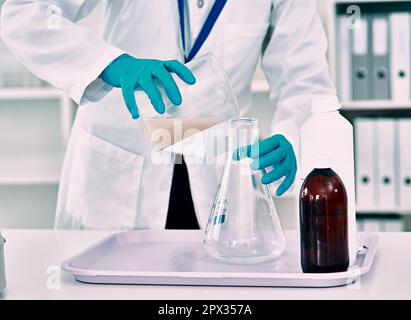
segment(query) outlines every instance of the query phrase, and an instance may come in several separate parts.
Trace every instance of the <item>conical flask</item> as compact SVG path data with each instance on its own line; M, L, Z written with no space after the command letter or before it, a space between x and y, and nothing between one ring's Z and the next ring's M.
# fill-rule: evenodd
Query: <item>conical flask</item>
M207 253L212 257L227 263L246 264L258 263L274 259L282 254L285 244L285 238L277 214L271 193L266 185L261 184L262 171L256 171L251 168L252 159L240 155L241 161L234 160L232 156L234 151L241 147L252 144L258 140L258 120L250 118L242 118L229 121L229 145L226 164L212 208L205 235L204 245Z

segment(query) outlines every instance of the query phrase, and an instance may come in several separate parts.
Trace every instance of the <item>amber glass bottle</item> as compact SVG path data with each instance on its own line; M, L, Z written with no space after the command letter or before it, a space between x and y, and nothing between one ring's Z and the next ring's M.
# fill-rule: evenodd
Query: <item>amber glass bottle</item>
M310 173L305 180L302 186L300 194L300 230L301 252L301 263L303 272L312 273L321 273L346 271L349 264L348 237L347 194L342 181L338 175L327 165L323 166L319 166Z

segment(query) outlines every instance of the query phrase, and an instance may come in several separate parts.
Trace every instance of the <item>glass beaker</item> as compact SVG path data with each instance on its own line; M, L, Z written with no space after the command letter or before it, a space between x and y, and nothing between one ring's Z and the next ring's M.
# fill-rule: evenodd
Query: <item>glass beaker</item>
M189 138L209 128L217 126L224 123L229 119L238 118L238 104L230 84L223 69L219 64L213 54L210 53L193 60L185 65L192 71L196 79L196 83L192 85L187 84L174 74L172 75L180 91L182 98L182 103L178 106L174 105L168 98L161 85L159 87L166 109L164 114L158 114L152 106L148 97L144 92L136 91L136 100L140 115L141 120L147 136L151 143L153 150L157 151L164 150L172 146L174 148L169 150L177 153L178 148L177 144L182 141L188 143L195 140Z
M229 120L229 147L227 159L224 170L212 208L205 234L204 244L206 252L212 257L228 263L247 264L258 263L274 259L282 254L285 244L284 234L277 215L272 196L267 185L261 184L262 171L256 171L251 168L252 159L247 158L245 154L239 154L239 161L233 159L233 152L240 148L254 143L258 141L258 120L250 118L241 118ZM242 152L246 153L245 148L241 148Z

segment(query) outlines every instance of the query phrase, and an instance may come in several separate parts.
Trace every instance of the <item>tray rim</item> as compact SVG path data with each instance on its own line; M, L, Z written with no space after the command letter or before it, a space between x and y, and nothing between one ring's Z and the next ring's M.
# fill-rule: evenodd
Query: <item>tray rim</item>
M227 279L240 277L254 279L286 279L295 278L296 273L277 273L273 272L269 273L253 272L189 272L167 271L99 271L83 268L73 267L70 263L75 260L93 250L108 241L122 235L126 235L130 233L174 233L193 233L197 234L204 231L200 230L155 230L146 229L142 230L133 230L116 232L107 236L71 257L65 260L61 265L62 270L71 274L75 277L77 276L88 277L132 277L159 278L173 277L186 278ZM369 232L360 232L359 234L365 235L369 238L371 243L364 260L362 268L353 268L343 272L327 273L298 273L298 280L338 280L345 279L365 274L370 270L375 254L378 242L378 237L375 233ZM296 230L289 230L290 234Z

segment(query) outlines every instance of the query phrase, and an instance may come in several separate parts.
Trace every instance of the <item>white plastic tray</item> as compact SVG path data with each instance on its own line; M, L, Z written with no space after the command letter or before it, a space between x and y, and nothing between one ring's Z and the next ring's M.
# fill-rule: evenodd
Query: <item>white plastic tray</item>
M376 250L378 239L376 235L369 233L358 233L358 244L362 249L358 251L355 264L347 272L315 274L302 273L300 265L299 238L296 231L286 232L286 246L284 254L280 257L270 262L253 265L237 265L225 264L215 261L206 254L203 248L204 231L194 230L185 231L175 230L143 230L123 232L109 236L83 252L67 260L62 265L62 269L72 274L77 281L95 283L139 284L168 285L210 285L233 286L274 286L297 287L326 287L346 285L354 282L357 278L370 270Z

